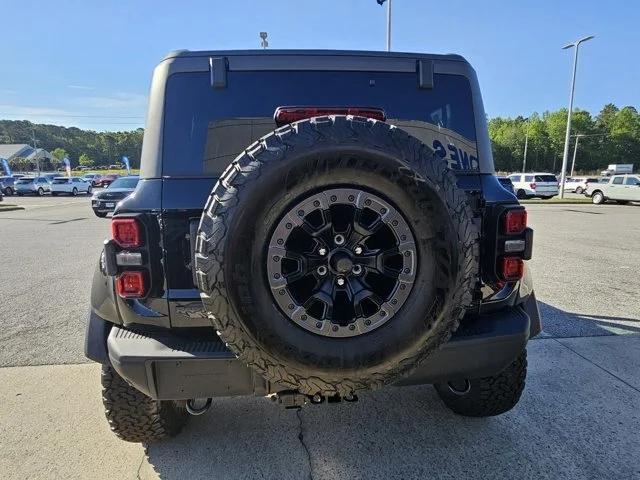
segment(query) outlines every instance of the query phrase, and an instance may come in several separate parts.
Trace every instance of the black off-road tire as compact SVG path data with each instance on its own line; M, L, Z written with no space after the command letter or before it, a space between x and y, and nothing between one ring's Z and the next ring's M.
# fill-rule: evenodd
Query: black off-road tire
M101 378L102 386L102 396L106 417L113 432L121 439L129 442L148 443L175 436L182 429L188 418L188 414L185 408L172 401L158 401L148 397L127 383L111 366L103 365Z
M524 389L527 369L527 357L525 349L507 368L497 375L478 379L472 379L465 382L457 382L434 384L435 388L445 405L455 413L470 417L486 417L499 415L512 409L518 402Z
M425 358L448 340L471 303L478 273L478 229L465 192L457 187L457 180L445 160L434 155L432 150L404 131L388 124L360 117L330 116L301 121L280 128L251 145L227 168L214 188L205 206L196 243L196 274L204 305L218 334L240 360L279 386L310 395L345 396L359 390L378 388L410 372ZM425 272L395 316L375 330L351 338L332 338L321 336L295 325L278 307L269 288L266 272L266 248L276 224L288 209L310 193L332 188L355 186L385 198L405 216L424 254L418 253L418 272Z
M526 193L523 189L519 189L518 191L517 189L517 193L516 195L518 199L524 199L528 198L528 197Z

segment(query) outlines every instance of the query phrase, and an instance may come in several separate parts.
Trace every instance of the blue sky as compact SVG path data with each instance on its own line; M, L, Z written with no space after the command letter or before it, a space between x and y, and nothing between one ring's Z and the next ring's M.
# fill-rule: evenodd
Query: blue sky
M0 35L0 118L20 119L102 130L122 130L143 126L150 75L154 64L172 49L243 49L259 47L258 31L268 30L270 47L382 50L385 45L385 9L372 0L295 1L291 0L125 1L58 1L0 0ZM547 0L527 1L393 0L393 50L462 54L474 65L481 83L486 110L489 116L526 114L563 107L568 103L571 54L560 47L584 35L593 34L597 37L581 47L575 106L596 113L606 102L640 107L640 1L605 2L592 0L551 1Z

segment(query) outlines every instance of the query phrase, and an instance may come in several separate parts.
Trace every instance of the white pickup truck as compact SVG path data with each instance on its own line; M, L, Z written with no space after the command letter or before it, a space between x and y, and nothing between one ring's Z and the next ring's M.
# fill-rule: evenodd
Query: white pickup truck
M593 204L601 204L609 200L617 201L617 203L624 204L630 201L640 202L640 175L636 174L627 174L625 175L614 175L608 178L603 178L597 183L588 182L584 192L586 196L591 197Z

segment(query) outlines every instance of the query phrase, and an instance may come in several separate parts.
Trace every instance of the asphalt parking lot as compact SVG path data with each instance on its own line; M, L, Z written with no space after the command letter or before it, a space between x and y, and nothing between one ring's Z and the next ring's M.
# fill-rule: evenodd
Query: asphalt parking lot
M640 207L611 205L527 205L535 235L533 270L545 331L530 344L528 385L519 406L510 413L491 419L461 419L443 408L431 387L391 388L362 395L359 403L285 411L260 398L217 399L208 415L193 420L178 438L148 447L120 442L109 431L100 406L99 369L84 360L82 346L91 278L103 238L108 235L109 221L94 216L87 197L12 198L9 202L24 205L25 210L0 213L0 240L3 256L0 278L0 346L0 466L3 478L290 478L294 479L381 478L640 478L640 304L637 297L640 290Z

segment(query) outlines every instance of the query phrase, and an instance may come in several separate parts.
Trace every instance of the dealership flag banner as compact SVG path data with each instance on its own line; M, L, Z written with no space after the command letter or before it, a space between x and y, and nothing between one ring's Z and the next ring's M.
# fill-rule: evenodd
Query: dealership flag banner
M70 162L68 157L64 157L63 159L63 163L64 162L68 178L69 177L71 177L71 171Z
M127 174L130 174L130 165L129 160L127 156L123 156L122 159L122 163L124 164L127 171Z
M1 158L2 164L7 175L8 176L12 176L12 173L9 165L6 159L2 158L2 160Z

